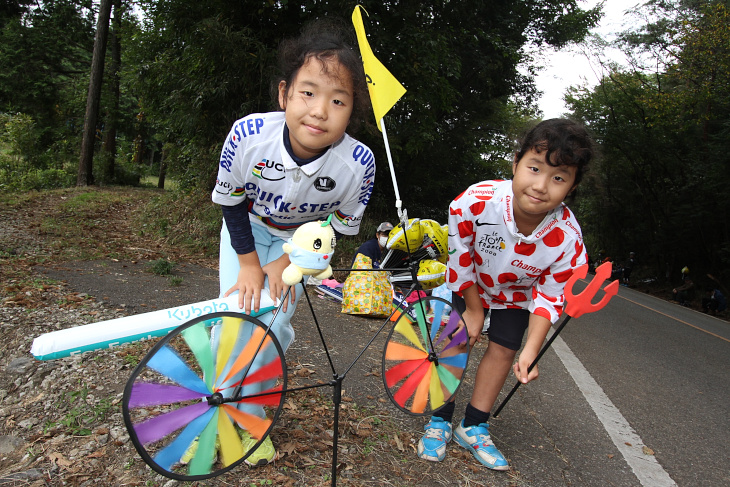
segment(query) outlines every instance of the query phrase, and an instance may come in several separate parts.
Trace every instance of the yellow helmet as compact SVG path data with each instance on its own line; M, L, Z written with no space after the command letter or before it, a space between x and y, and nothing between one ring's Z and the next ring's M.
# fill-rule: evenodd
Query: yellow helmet
M391 249L400 250L412 253L421 247L423 240L423 230L420 224L420 220L416 218L409 220L404 229L402 222L390 231L388 239L386 243L386 248Z
M439 286L445 282L446 265L438 261L429 259L420 261L417 276L419 282L424 289L431 289Z
M445 263L448 256L448 229L447 225L440 225L436 220L422 219L420 223L423 229L424 236L428 236L433 244L434 248L438 255L437 254L437 259Z

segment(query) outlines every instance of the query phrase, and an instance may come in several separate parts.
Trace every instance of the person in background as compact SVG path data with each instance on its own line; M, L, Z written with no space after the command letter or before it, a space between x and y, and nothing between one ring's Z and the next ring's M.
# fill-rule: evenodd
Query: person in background
M672 299L678 303L683 306L689 306L689 303L693 296L694 290L694 283L688 272L685 273L683 268L682 279L683 277L683 284L678 287L673 289L673 295Z
M379 268L382 254L390 232L394 227L391 223L386 221L381 223L376 230L375 237L368 240L362 244L361 244L352 260L351 266L353 265L357 254L362 254L370 258L374 268Z
M727 302L725 296L719 289L713 288L709 288L707 291L706 296L702 298L702 307L704 312L714 315L718 312L723 312L727 307Z
M628 259L624 265L623 269L623 273L622 284L628 288L630 284L630 276L632 271L635 264L635 252L630 252Z

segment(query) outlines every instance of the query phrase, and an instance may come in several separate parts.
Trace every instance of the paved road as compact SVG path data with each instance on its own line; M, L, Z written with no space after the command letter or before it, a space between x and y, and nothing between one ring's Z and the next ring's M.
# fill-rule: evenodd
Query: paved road
M570 321L540 364L541 378L520 390L491 425L495 441L514 466L514 476L486 471L479 477L489 485L577 486L713 486L730 485L728 437L730 433L730 407L728 363L730 359L730 323L623 287L605 309ZM363 359L364 367L377 367L380 345ZM370 394L382 397L382 385L358 380L358 387L371 387ZM420 430L423 420L416 418L403 420L416 432ZM462 410L468 395L468 390L457 401L457 413ZM503 391L503 398L513 384L511 377ZM427 471L433 466L424 462L423 468Z
M572 320L557 339L553 350L542 359L540 380L521 390L495 421L493 429L501 435L498 440L526 481L533 485L721 486L730 484L730 448L727 443L730 426L729 364L730 358L730 323L622 287L618 294L604 310ZM534 422L524 420L526 416L534 418Z

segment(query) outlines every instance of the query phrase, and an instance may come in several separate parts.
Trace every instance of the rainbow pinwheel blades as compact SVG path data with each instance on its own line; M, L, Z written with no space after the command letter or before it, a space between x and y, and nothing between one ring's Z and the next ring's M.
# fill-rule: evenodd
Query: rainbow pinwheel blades
M139 454L156 472L178 480L195 480L213 477L240 464L250 454L242 447L241 436L247 434L262 442L273 426L283 405L286 386L286 368L283 351L278 341L261 322L254 318L236 313L215 313L201 317L175 329L155 346L136 367L127 383L123 398L123 416L132 441Z
M469 344L467 332L459 313L450 307L450 303L438 297L426 297L415 301L409 308L409 313L395 313L391 319L395 322L384 347L383 368L383 379L387 393L397 407L406 412L415 415L430 415L445 405L457 392L467 367L469 352Z

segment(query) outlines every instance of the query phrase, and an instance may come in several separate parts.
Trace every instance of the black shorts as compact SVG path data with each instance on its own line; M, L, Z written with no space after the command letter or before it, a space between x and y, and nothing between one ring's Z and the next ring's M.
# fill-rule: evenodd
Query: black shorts
M518 351L521 347L525 331L528 328L530 312L524 309L491 309L490 324L487 333L490 341L502 346L511 350ZM466 305L462 297L453 292L452 299L454 307L462 314L466 309ZM489 309L485 308L485 317L488 310Z

